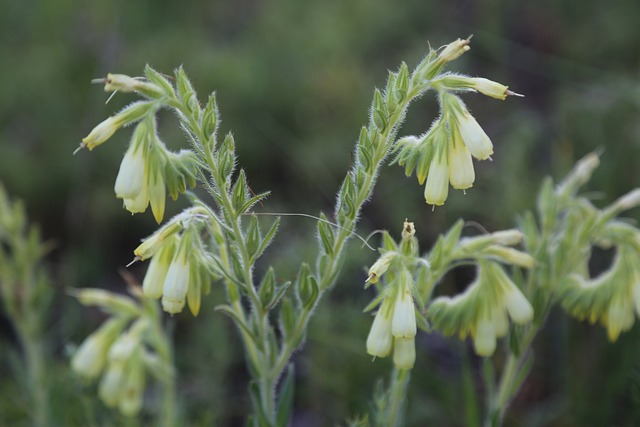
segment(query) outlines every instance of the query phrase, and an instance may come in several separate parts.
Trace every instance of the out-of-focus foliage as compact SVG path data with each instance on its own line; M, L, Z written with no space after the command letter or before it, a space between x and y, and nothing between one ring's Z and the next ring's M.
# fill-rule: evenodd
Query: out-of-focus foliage
M168 73L182 63L203 95L216 89L223 119L222 130L234 130L239 156L256 191L273 190L272 197L256 210L317 213L331 205L341 177L350 164L352 146L364 121L372 87L384 85L386 69L405 59L412 66L424 54L428 42L435 46L474 33L472 51L460 59L461 71L502 81L527 98L495 101L468 94L464 100L497 147L493 162L478 164L476 185L465 196L457 193L433 212L425 205L420 188L397 167L385 169L372 201L365 209L361 231L392 227L408 217L415 222L425 246L459 217L480 222L489 230L512 226L512 215L530 207L543 174L563 175L582 154L602 146L604 154L591 188L603 189L608 203L638 183L640 151L640 48L640 2L554 1L342 1L302 2L294 0L83 2L75 0L0 2L0 178L10 194L24 199L31 218L42 224L43 236L58 243L52 255L57 295L49 337L55 356L51 412L62 425L82 425L111 415L79 387L65 369L65 342L80 340L101 321L99 314L83 310L62 292L65 286L94 286L122 290L116 269L129 261L139 239L154 230L152 215L130 217L113 196L113 185L127 139L123 132L91 154L70 155L93 125L129 101L124 93L105 106L106 94L88 82L109 72L136 73L147 63ZM546 336L539 338L536 368L512 410L513 425L629 425L639 416L640 380L637 327L611 346L600 328L587 327L559 315ZM297 355L296 425L331 425L366 409L376 378L385 372L386 362L372 362L363 349L370 319L359 311L372 296L360 290L364 275L361 265L370 264L376 256L353 240L339 284L313 320L304 351ZM236 425L247 409L245 368L229 320L211 312L213 304L206 304L197 323L187 315L174 318L179 394L189 425ZM418 358L410 393L410 425L463 425L460 400L464 382L460 367L468 365L471 376L481 375L477 360L466 357L467 348L433 335L417 341ZM313 222L298 218L285 220L269 261L282 265L314 249ZM0 374L0 424L16 425L25 401L20 401L11 377ZM427 97L414 108L401 135L422 131L438 111L434 101ZM462 273L448 278L449 287L464 288L466 276ZM0 348L16 345L10 330L4 326ZM165 142L175 147L182 136L176 131ZM1 355L2 373L10 356ZM168 203L168 216L179 208ZM165 115L158 125L175 119Z

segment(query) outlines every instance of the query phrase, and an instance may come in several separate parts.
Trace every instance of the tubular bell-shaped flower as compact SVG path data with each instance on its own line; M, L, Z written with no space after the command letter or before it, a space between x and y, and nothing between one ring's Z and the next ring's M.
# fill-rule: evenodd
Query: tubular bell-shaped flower
M509 328L508 324L507 313L514 323L522 324L533 320L533 309L530 303L518 288L505 273L502 267L493 261L479 261L478 274L473 283L469 285L464 292L454 297L441 297L434 299L428 310L427 314L435 328L447 335L458 333L462 339L471 333L475 350L478 355L485 357L491 356L496 348L496 339L506 336Z

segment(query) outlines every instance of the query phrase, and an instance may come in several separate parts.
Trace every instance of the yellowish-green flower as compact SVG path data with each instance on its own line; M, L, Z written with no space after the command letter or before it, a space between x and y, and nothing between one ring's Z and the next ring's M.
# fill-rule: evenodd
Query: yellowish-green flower
M449 151L448 154L449 180L453 188L463 190L472 187L475 180L475 173L471 154L461 137L454 137L448 144ZM453 128L456 130L455 134L459 136L459 132L457 132L457 128Z
M444 204L448 196L449 180L449 170L446 147L441 146L436 149L437 151L430 165L425 187L424 195L425 199L428 204L440 206Z

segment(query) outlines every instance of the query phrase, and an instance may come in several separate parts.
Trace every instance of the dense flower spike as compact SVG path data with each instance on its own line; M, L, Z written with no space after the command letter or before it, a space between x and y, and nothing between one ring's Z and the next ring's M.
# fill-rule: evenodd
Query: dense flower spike
M441 205L447 200L449 183L456 189L464 190L472 187L475 180L475 173L471 156L481 160L489 159L493 152L493 145L490 139L467 109L463 102L454 92L476 91L497 99L504 99L509 95L522 96L508 90L507 86L487 79L447 73L436 76L447 63L457 58L469 49L469 39L463 40L459 39L445 47L435 61L435 66L426 77L433 77L432 83L438 94L442 113L425 135L403 137L396 142L397 155L394 161L405 168L405 172L408 177L415 168L418 181L422 185L426 178L425 197L428 204Z
M446 334L458 333L462 337L472 335L475 350L478 355L488 357L492 355L496 348L496 340L506 335L508 331L507 313L513 322L519 324L526 324L532 320L534 313L533 308L521 291L498 264L492 261L480 261L476 280L462 293L453 298L449 297L439 297L433 301L427 313L435 328Z
M416 311L413 296L415 289L411 271L416 263L417 245L414 238L415 230L413 223L405 221L403 228L400 246L387 239L386 251L369 271L375 271L379 273L374 276L377 283L383 273L390 270L388 274L389 280L381 292L381 304L372 324L366 343L367 353L376 357L387 357L393 348L393 355L394 363L398 369L411 369L415 362L415 347L414 340L417 332Z

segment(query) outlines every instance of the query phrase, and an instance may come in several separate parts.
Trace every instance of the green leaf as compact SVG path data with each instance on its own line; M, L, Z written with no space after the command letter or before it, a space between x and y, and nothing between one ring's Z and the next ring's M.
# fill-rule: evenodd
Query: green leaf
M276 293L269 306L265 307L265 311L269 311L275 307L281 300L286 294L287 291L291 285L292 281L288 281L283 284L276 286Z
M332 226L326 222L327 220L326 216L322 212L320 215L320 221L318 221L318 233L325 253L331 255L333 254L333 246L335 242L335 237Z
M286 342L291 335L295 327L296 321L293 302L290 298L286 297L282 300L281 308L280 306L279 324L280 330Z
M279 226L280 221L280 217L277 217L266 234L262 239L259 247L254 257L256 259L261 256L272 241L276 233Z
M246 201L244 205L240 208L239 212L246 212L257 203L269 196L270 192L271 191L267 191L259 194Z
M174 96L174 89L172 85L167 78L155 70L147 64L145 67L144 73L151 83L153 83L162 88L167 96Z
M227 315L248 335L258 348L261 348L262 344L251 329L232 307L228 305L219 305L215 307L215 311L223 313Z
M229 182L229 178L233 172L236 164L235 143L232 133L228 133L226 136L224 141L218 152L217 161L220 177L219 175L220 182Z
M209 148L212 152L215 147L217 131L219 124L219 112L216 100L216 95L215 92L210 95L206 106L203 113L202 126L203 133L208 137Z
M294 370L293 364L289 364L279 395L279 399L276 411L276 427L288 427L291 416L293 406L293 402L295 393Z
M251 215L250 222L246 234L245 241L248 253L251 259L254 261L261 242L261 233L257 217L256 215Z
M269 267L268 271L264 276L259 285L258 293L264 310L271 305L275 295L275 273L273 268Z
M245 213L244 211L239 210L242 209L246 203L248 196L246 177L244 170L240 169L238 176L234 185L232 189L232 202L237 215Z

